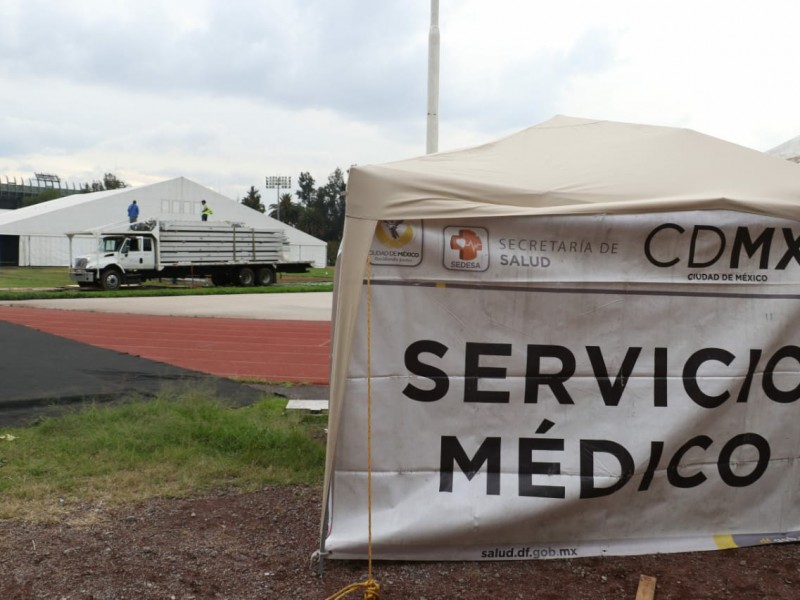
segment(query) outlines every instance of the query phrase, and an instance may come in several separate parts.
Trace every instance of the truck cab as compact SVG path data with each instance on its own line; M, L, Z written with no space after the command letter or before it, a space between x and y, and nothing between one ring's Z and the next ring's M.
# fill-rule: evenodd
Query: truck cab
M134 271L142 269L151 270L155 268L155 259L153 238L147 236L127 236L119 249L119 265L126 271L130 270Z
M97 285L107 290L117 289L124 283L137 283L143 280L141 272L150 271L156 269L155 246L154 239L148 235L137 235L134 231L127 234L118 234L104 235L99 238L98 247L95 253L78 256L71 262L70 279L83 287Z

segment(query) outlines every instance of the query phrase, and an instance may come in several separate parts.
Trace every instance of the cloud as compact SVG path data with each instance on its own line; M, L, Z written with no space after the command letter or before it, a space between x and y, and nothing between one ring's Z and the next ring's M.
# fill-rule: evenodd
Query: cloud
M87 182L109 171L132 183L145 183L182 174L235 197L270 174L296 175L307 170L322 183L336 167L404 159L425 152L429 2L422 0L168 0L2 0L0 27L0 175L27 176L36 169ZM442 151L483 143L560 114L687 127L759 149L771 148L800 133L800 122L794 102L800 91L793 77L794 33L800 9L792 0L773 0L768 8L743 0L677 0L663 5L626 0L604 3L576 0L545 4L503 0L440 0L441 63L439 147Z
M36 73L66 81L175 96L247 97L258 102L293 109L326 109L365 119L404 119L424 105L426 54L425 10L408 10L405 4L367 2L352 0L334 3L317 1L295 2L236 0L227 3L149 0L94 2L83 0L67 2L33 0L24 9L18 8L15 19L0 23L0 69L15 76ZM47 30L45 39L31 49L30 38L20 31ZM409 36L415 26L419 34Z

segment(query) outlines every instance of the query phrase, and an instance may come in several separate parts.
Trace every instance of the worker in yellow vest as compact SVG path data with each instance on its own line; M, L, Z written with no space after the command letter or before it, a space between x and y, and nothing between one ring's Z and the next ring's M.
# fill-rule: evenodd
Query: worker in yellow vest
M202 221L207 221L209 216L209 215L213 214L213 212L206 202L206 200L201 200L202 209L201 211L201 215Z

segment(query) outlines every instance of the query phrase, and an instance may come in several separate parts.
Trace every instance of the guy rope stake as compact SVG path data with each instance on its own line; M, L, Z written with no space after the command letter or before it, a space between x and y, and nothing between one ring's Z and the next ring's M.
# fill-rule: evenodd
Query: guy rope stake
M367 462L368 530L368 577L365 581L349 585L327 599L328 600L340 600L362 588L364 600L377 600L380 596L380 584L372 578L372 466L371 461L372 451L371 436L372 406L371 387L371 271L370 260L368 256L366 266L367 308L366 322L367 352L366 376L367 380Z

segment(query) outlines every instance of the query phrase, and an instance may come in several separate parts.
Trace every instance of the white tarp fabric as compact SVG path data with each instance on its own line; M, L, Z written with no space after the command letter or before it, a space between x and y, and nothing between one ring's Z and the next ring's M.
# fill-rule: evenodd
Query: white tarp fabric
M336 285L328 450L322 530L322 552L333 558L365 558L368 538L367 409L371 411L372 556L384 559L522 559L697 550L797 539L800 521L797 498L800 439L793 427L800 395L800 340L793 335L800 282L800 169L792 164L691 131L559 117L491 145L379 166L350 169L346 225Z

